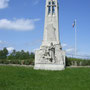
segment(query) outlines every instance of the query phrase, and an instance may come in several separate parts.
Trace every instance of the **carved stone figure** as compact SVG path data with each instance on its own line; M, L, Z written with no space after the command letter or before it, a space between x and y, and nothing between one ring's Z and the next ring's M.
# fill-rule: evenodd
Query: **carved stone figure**
M53 43L50 44L52 45L47 48L42 56L43 59L48 60L48 62L55 63L55 46L54 48Z

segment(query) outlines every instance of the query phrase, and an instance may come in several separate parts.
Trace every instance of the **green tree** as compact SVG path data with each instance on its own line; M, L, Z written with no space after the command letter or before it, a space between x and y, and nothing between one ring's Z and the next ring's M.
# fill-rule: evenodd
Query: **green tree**
M16 55L16 50L13 50L11 54L8 56L8 60L12 60L17 58L15 57Z
M2 49L4 50L0 50L0 59L7 59L8 52L7 48Z
M32 51L30 54L30 59L34 59L35 55Z

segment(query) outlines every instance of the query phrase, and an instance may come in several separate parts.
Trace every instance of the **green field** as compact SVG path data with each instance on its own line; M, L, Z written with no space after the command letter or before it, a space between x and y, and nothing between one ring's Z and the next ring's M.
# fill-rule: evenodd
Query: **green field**
M34 70L31 68L20 67L4 66L0 66L0 90L90 90L90 68L67 68L66 70L62 71L46 71L38 70Z

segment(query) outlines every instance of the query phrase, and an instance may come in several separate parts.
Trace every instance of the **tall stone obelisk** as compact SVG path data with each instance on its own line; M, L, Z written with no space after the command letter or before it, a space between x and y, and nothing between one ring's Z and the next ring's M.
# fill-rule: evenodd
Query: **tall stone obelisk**
M46 8L45 19L44 34L44 35L41 47L40 46L40 50L36 50L35 55L35 64L34 68L37 69L52 70L61 70L65 69L65 53L66 52L62 51L62 49L59 38L59 8L58 1L56 0L46 0Z

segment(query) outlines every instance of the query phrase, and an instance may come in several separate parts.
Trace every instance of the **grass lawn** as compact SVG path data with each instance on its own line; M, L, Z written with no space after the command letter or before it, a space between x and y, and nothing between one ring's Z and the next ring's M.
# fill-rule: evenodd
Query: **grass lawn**
M67 68L66 70L62 71L46 71L38 70L34 70L31 68L20 67L4 66L0 66L0 90L90 90L90 68Z

